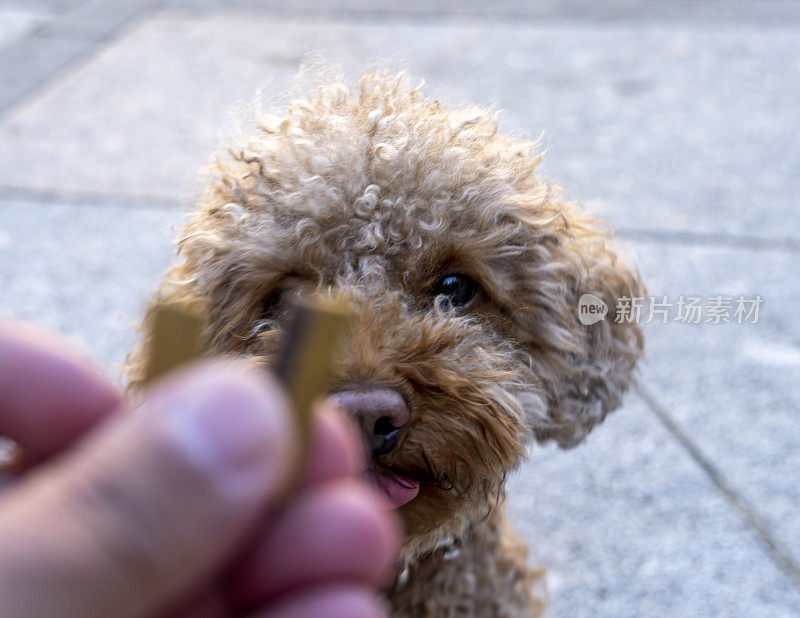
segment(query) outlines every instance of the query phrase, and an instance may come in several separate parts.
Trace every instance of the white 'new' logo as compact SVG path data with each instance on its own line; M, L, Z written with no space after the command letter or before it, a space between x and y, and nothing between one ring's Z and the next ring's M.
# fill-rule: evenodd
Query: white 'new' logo
M578 305L578 318L581 323L588 326L596 323L604 319L608 313L608 307L602 299L593 294L587 293L580 297Z

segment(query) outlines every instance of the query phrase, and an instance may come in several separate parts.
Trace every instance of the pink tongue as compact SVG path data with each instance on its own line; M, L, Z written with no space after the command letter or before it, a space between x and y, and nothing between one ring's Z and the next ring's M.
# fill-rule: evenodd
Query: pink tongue
M385 475L372 472L367 472L370 482L375 485L387 499L392 509L397 508L409 502L415 498L419 491L419 482L397 475Z

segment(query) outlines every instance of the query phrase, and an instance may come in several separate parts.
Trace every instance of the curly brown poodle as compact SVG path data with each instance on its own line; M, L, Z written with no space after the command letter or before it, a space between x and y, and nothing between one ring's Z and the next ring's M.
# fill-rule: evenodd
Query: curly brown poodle
M346 294L355 312L331 375L330 392L359 422L370 461L366 473L398 510L406 529L398 579L386 594L394 617L531 617L545 611L543 570L526 565L526 548L515 536L504 516L504 480L520 463L530 442L555 441L563 447L575 446L622 401L644 344L637 324L615 319L616 300L645 294L638 274L611 249L608 228L561 198L561 190L536 174L535 143L499 135L495 115L480 107L453 109L426 94L403 73L369 73L352 90L336 79L324 80L292 101L285 113L260 116L255 133L220 150L195 213L179 235L179 260L168 272L155 300L180 300L201 304L208 312L207 354L240 354L270 366L279 348L295 296ZM608 318L586 327L578 318L578 299L586 292L601 298L609 308ZM132 387L142 382L144 344L128 360Z

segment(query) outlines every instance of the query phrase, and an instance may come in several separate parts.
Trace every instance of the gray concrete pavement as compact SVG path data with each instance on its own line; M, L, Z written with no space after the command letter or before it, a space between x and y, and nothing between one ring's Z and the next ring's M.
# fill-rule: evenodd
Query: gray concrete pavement
M648 324L648 362L642 372L642 388L577 450L535 449L528 464L511 479L511 511L536 560L548 566L554 616L800 616L800 483L800 429L800 330L794 317L800 270L800 224L795 216L800 192L800 7L784 2L614 2L608 3L504 2L430 3L303 2L292 5L241 0L224 7L219 2L126 3L126 12L98 15L82 0L0 3L0 77L16 74L14 64L47 39L43 52L63 61L28 59L30 72L0 104L0 312L44 321L74 336L109 365L121 362L133 338L131 327L169 258L171 230L198 187L197 171L241 111L260 84L271 101L289 86L297 65L307 51L327 52L352 76L376 59L401 59L443 99L493 104L504 109L503 127L534 137L544 132L545 171L592 211L612 219L655 296L763 296L759 324Z

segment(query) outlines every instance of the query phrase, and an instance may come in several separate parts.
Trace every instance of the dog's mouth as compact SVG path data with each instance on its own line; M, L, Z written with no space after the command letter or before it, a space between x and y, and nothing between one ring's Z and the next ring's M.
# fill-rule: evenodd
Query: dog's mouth
M385 497L390 509L396 509L413 500L419 492L420 486L420 481L383 469L376 469L371 467L365 471L365 477L368 483L374 487Z

